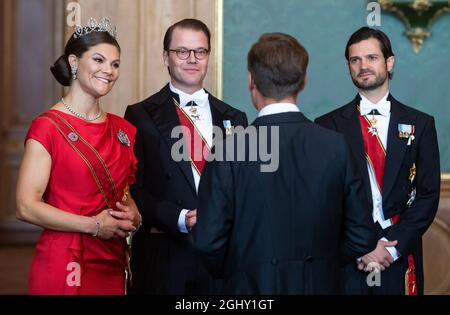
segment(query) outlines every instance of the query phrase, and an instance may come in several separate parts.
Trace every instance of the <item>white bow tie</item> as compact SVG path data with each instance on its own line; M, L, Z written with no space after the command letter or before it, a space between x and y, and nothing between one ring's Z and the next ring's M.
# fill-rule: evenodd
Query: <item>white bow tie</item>
M208 103L208 99L209 95L206 93L204 89L201 89L196 92L192 94L188 94L176 88L170 82L170 90L179 96L180 104L181 107L185 107L186 105L190 105L191 102L195 102L198 106L202 107L207 105Z
M360 111L361 115L366 115L370 114L373 110L377 110L380 114L384 116L388 116L390 114L391 104L388 100L383 100L376 104L374 104L367 100L361 100L360 105Z
M183 107L187 105L190 105L191 102L195 102L198 106L202 107L207 105L209 95L202 89L203 90L198 91L191 95L184 93L179 93L180 101L180 105Z

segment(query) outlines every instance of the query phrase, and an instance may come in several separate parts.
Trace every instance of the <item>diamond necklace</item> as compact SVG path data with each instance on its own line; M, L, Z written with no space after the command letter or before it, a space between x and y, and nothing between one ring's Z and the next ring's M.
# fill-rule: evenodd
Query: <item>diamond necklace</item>
M98 114L91 118L85 117L85 116L74 111L65 101L63 97L62 96L61 101L67 110L71 113L77 117L89 122L91 122L97 120L102 114L102 110L100 109L98 113Z

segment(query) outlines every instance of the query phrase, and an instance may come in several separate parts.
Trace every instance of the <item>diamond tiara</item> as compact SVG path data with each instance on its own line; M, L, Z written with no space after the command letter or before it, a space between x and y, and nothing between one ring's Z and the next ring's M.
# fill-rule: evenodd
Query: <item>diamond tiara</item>
M91 17L88 22L86 26L81 26L77 25L75 29L74 37L77 38L88 34L95 31L100 32L107 32L114 38L116 38L117 30L116 32L116 27L111 24L110 19L106 17L102 18L100 22L97 22L97 20Z

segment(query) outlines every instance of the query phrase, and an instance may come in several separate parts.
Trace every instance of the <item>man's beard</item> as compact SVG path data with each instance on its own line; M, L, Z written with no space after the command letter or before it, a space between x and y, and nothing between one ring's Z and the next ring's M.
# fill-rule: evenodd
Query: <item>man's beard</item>
M352 75L352 80L354 84L358 89L363 90L370 91L374 90L378 88L384 84L388 77L387 71L384 75L381 73L375 76L375 80L373 81L368 81L370 80L360 82L354 77ZM370 73L374 74L373 72Z

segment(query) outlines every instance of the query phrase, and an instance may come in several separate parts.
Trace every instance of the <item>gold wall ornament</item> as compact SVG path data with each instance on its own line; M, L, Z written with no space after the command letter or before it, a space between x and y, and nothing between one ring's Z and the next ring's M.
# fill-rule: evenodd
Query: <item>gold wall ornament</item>
M446 1L440 0L423 0L405 1L383 0L378 0L379 5L380 4L382 9L399 17L404 23L406 27L405 36L411 41L413 50L416 54L421 51L424 41L431 36L431 25L437 18L446 13L450 12L450 0Z

